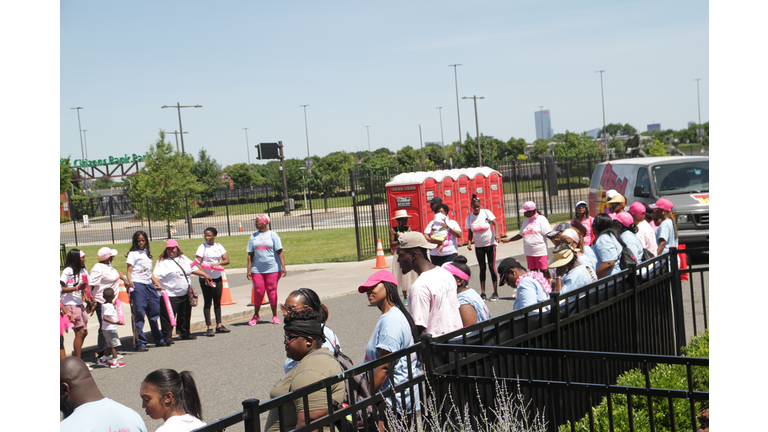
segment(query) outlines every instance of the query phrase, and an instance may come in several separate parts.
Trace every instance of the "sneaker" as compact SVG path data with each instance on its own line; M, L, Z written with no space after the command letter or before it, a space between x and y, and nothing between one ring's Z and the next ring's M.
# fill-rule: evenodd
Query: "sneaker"
M220 325L216 327L216 333L228 333L231 331L222 325Z
M198 336L189 334L190 335L182 336L181 335L181 339L184 340L194 340L198 338L196 337Z
M275 324L280 324L281 321L279 317L275 316L274 316L272 320L272 323Z
M117 359L118 360L124 359L123 358L124 356L120 354L118 354ZM110 361L114 360L112 355L110 354L108 358L109 358Z
M110 366L110 364L109 360L104 358L105 357L100 357L97 361L97 365L108 367Z
M211 328L209 328L206 333L206 336L211 337L215 336L215 333L213 329Z
M485 293L481 293L480 295L481 299L485 301L486 300L487 300L486 294Z
M490 301L496 301L500 298L499 297L497 293L493 293L490 299Z
M252 319L248 322L248 325L251 326L255 325L259 320L259 316L258 315L254 315Z
M406 307L408 305L408 301L407 297L403 299L403 303Z
M126 363L118 361L113 361L115 362L110 363L109 367L112 368L121 368L126 366Z
M89 365L87 365L89 371L91 371L94 369Z
M140 352L146 352L150 350L145 346L140 346L135 348L135 351ZM123 358L120 355L118 359Z

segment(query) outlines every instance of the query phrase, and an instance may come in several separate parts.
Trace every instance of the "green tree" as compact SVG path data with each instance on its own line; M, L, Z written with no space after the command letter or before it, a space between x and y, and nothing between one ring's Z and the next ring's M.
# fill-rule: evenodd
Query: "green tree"
M446 159L444 148L439 145L435 144L427 144L421 151L425 157L436 165L442 165Z
M479 162L477 140L467 133L467 137L464 143L461 147L460 156L465 167L479 167ZM482 161L484 166L488 166L493 165L496 160L496 155L498 151L496 142L490 139L486 139L481 133L480 140L482 155Z
M239 163L226 167L224 170L236 186L248 186L256 183L256 177L258 173L254 171L245 163Z
M110 189L115 186L115 182L110 178L97 178L93 183L91 187L92 190L97 190Z
M648 147L648 154L651 156L670 156L666 151L664 144L660 140L655 138L653 141L652 145Z
M609 134L613 136L624 135L631 136L637 133L637 129L627 123L622 125L621 123L611 123L607 125L606 124L605 129Z
M381 172L387 170L394 171L397 167L397 161L395 157L386 153L378 153L374 152L373 156L363 161L360 167L363 171L371 170L375 172Z
M66 192L71 189L70 184L72 180L72 169L70 163L70 156L65 159L61 159L60 164L60 194L64 194Z
M169 142L165 142L165 133L161 130L157 142L151 145L144 161L145 165L134 178L132 182L133 188L128 192L132 202L137 204L137 209L141 212L146 211L145 203L149 200L151 207L151 217L155 220L173 221L185 217L185 193L199 193L202 189L192 172L194 162L190 156L181 157Z
M404 170L409 170L411 166L414 166L416 161L416 154L414 149L410 145L406 145L400 149L397 153L397 162L400 167Z
M578 133L574 133L566 132L564 141L560 143L555 144L554 149L554 154L556 158L561 159L566 157L572 160L582 160L590 157L598 157L601 153L600 148L596 141L586 135L586 132Z
M202 188L202 193L204 197L208 198L213 196L214 192L221 188L223 184L219 178L222 173L221 166L216 160L209 157L205 149L201 149L198 155L198 159L191 168L192 175L193 174Z
M328 212L328 198L341 188L347 188L349 175L349 169L354 166L355 159L353 155L342 151L338 151L329 154L321 158L317 158L313 163L314 164L309 182L313 191L320 191L323 195L325 212ZM377 154L376 158L382 157L389 158L383 154Z
M531 157L536 157L541 158L550 154L549 144L545 140L538 139L534 142L534 146L530 153Z

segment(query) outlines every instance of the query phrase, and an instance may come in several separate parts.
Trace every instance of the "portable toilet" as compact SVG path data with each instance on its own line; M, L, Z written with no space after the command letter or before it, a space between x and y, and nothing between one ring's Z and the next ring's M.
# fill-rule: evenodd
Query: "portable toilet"
M488 173L488 190L490 198L487 208L491 210L497 218L496 220L499 228L499 235L502 236L506 233L506 224L504 212L504 201L503 180L501 174L497 172Z

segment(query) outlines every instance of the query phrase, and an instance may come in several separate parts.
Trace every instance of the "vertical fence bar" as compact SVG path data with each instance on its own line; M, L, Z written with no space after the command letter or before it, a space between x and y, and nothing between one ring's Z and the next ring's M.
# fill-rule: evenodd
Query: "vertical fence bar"
M375 201L373 181L373 174L371 169L368 170L369 178L369 192L371 203L371 214L372 220L373 234L373 238L374 246L373 245L374 252L377 248L378 233L377 231L375 210L376 211L375 205Z
M539 162L540 173L542 186L542 200L544 207L544 213L545 217L549 217L549 213L547 205L547 195L546 190L547 186L545 176L545 169L544 160L540 157Z
M311 182L307 184L307 187L309 195L309 205L310 215L311 229L314 230L313 208L312 197ZM310 177L310 181L311 179L311 168L308 173Z
M266 212L270 219L271 219L270 206L270 204L268 187L265 183L264 187L266 198L266 203L267 205Z
M356 241L357 252L358 256L357 260L362 261L360 234L357 209L357 203L355 189L354 174L353 169L349 168L350 183L350 187L352 198L352 202L354 218Z
M230 214L229 211L229 190L225 190L225 206L226 210L227 226L228 235L231 236Z
M148 195L146 199L147 211L147 219L149 238L150 243L152 240L152 230L151 226L150 211L149 199Z
M517 162L514 160L512 168L513 179L515 199L515 205L514 214L516 214L517 222L518 229L521 225L520 214L518 210L520 208L519 204L518 185Z
M570 220L574 218L574 214L573 212L574 206L572 202L571 179L571 172L570 168L571 164L568 157L565 157L565 163L567 180L568 198L569 216Z
M69 202L70 212L71 219L73 224L74 237L75 241L75 245L78 246L78 242L76 224L76 212L75 208L73 204L73 197L68 194L67 194Z
M260 432L260 421L257 408L260 404L259 399L248 399L242 402L243 409L244 431L247 432Z
M188 238L191 239L192 230L192 226L191 217L189 210L189 206L188 197L189 193L185 191L185 196L186 216L188 228Z
M113 217L113 200L110 196L108 203L108 207L110 223L110 229L111 233L112 243L113 245L115 242L114 232Z
M676 355L681 356L681 348L685 345L686 341L684 314L684 307L682 297L681 275L678 267L677 256L677 247L669 247L669 258L672 271L672 283L671 283L674 320L674 324L676 336ZM695 320L695 312L693 316Z

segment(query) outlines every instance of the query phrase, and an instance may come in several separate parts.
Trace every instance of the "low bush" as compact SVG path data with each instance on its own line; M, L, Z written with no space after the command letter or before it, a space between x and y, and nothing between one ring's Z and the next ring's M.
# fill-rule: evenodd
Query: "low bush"
M60 223L64 223L72 221L71 220L70 218L66 216L60 215Z

